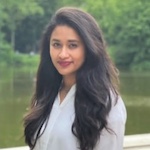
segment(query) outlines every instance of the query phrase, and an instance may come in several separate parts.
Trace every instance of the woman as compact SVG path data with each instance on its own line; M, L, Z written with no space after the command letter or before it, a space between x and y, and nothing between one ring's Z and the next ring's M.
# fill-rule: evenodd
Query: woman
M37 76L36 87L29 112L24 119L24 128L25 142L29 145L30 149L39 150L117 150L121 150L123 146L123 140L125 128L126 116L126 109L117 89L117 83L118 79L117 74L117 70L111 61L106 51L105 44L100 30L95 20L91 15L76 8L66 8L66 7L58 10L53 16L44 33L41 46L41 59L38 70Z

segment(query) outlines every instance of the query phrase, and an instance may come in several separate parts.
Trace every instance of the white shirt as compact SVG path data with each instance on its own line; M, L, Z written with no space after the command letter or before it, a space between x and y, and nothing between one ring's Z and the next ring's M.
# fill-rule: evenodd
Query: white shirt
M76 85L73 85L61 104L60 103L59 93L58 96L57 96L53 105L49 120L46 128L44 132L38 140L34 149L35 150L79 150L79 145L76 138L73 134L71 130L72 124L74 120L75 115L74 102L74 98L76 89ZM123 148L123 141L125 128L126 116L126 110L123 102L121 98L119 98L117 104L113 106L109 114L108 121L108 127L112 129L116 134L117 135L110 133L105 129L103 129L102 134L94 150L122 150Z

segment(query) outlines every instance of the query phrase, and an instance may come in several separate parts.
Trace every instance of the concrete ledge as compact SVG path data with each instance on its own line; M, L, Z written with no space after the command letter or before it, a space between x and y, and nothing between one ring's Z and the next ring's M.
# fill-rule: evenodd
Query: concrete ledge
M30 149L26 146L21 146L23 147L19 147L7 148L0 149L1 150L28 150Z
M139 134L135 135L126 135L124 139L124 150L150 150L150 134Z
M150 133L148 134L144 134L130 135L126 135L124 139L124 143L123 147L124 145L124 150L150 150ZM26 146L24 146L22 147L6 148L0 149L1 150L28 150L30 149Z

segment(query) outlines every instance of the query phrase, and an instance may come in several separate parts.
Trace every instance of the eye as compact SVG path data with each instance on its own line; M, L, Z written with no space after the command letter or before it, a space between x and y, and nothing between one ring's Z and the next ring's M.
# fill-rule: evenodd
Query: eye
M52 45L53 47L58 49L59 47L60 49L61 45L59 42L56 42L52 43Z
M70 49L74 49L78 47L79 46L75 43L70 43L69 46Z

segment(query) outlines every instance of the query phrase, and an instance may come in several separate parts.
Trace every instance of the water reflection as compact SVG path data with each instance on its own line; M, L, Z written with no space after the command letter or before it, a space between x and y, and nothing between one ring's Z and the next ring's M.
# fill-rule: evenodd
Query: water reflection
M15 69L9 68L11 69L6 69L0 70L0 148L3 147L11 147L15 146L24 145L23 139L21 139L23 131L22 126L22 122L23 114L25 113L27 105L28 105L33 89L33 79L35 75L35 71L20 69Z
M121 89L125 95L141 96L150 97L150 73L121 73Z
M150 112L150 73L122 73L121 76L121 90L122 96L125 102L127 109L128 116L127 121L126 130L126 134L133 134L146 133L150 133L150 118L149 120Z

